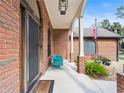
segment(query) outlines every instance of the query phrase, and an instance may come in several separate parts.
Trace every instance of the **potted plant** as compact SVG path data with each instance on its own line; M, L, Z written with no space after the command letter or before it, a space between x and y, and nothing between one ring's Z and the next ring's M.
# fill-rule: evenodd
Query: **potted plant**
M111 64L111 59L107 58L106 61L106 65L110 66Z
M107 58L108 57L103 57L103 64L106 65L110 66L111 64L111 59Z
M97 63L98 63L102 64L103 62L102 57L103 56L100 55L96 56L95 61Z
M110 59L106 57L100 56L102 55L98 55L94 57L95 62L101 64L107 65L110 66L111 64L111 59Z

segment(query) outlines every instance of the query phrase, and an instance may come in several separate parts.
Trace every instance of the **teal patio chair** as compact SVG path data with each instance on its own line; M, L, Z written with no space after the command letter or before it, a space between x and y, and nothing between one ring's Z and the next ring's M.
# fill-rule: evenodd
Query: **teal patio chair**
M53 54L52 61L52 66L56 68L61 68L62 65L63 67L63 57L62 56L54 55Z

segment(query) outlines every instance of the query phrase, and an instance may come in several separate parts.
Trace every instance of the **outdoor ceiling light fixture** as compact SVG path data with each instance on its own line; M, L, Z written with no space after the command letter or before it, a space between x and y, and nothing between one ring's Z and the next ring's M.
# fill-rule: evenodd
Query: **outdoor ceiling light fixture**
M68 7L68 0L59 0L59 7L58 5L59 9L61 15L65 15Z

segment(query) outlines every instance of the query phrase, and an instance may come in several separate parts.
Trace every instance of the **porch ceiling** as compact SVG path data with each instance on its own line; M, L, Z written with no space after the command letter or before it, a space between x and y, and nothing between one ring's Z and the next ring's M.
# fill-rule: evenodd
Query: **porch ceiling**
M80 16L81 14L83 15L85 4L87 0L68 0L68 8L66 12L66 15L60 15L60 11L58 9L58 4L59 0L44 0L45 2L45 3L49 16L54 29L69 29L75 16Z

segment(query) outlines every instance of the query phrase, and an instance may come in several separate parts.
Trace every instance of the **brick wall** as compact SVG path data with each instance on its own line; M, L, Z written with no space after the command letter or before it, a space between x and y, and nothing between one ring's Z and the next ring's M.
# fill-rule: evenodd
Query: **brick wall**
M43 75L44 74L50 64L49 59L50 61L50 57L48 57L48 30L50 25L51 29L51 34L52 32L52 27L49 16L48 15L48 11L47 13L46 7L44 1L45 0L40 0L40 4L39 2L40 6L40 10L41 10L42 21L41 19L43 26L42 24L42 29L41 30L43 31L40 31L44 33L41 33L43 44L41 50L41 63L40 61L41 66L39 67L41 67L41 71ZM52 35L51 37L51 43L52 41ZM52 47L51 48L52 50Z
M104 55L102 56L108 57L115 61L117 60L117 40L115 39L99 39L98 42L98 54L100 55ZM73 62L76 58L77 60L77 57L79 53L79 40L80 39L76 38L74 40L74 52L75 53L71 54L71 58ZM85 55L85 59L87 60L91 60L92 59L94 55L86 54ZM69 45L68 48L69 46L68 52L69 50L68 54L68 58L70 58L70 43L69 41Z
M0 0L0 93L18 93L20 92L19 74L19 46L20 30L20 23L19 19L20 19L19 13L20 9L20 0Z
M78 38L74 38L74 46L73 44L74 48L73 46L74 50L74 53L71 53L71 56L70 54L70 40L69 43L68 42L69 45L68 48L69 46L68 51L68 58L70 61L70 55L71 57L71 61L73 62L73 61L77 60L77 56L79 55L79 39ZM85 55L85 60L91 60L92 59L94 55L86 54Z
M74 48L74 53L71 53L71 57L70 59L70 54L71 48L70 50L71 46L71 42L69 41L68 43L69 45L68 52L69 50L68 55L69 57L67 58L72 60L70 61L72 61L76 60L78 55L79 55L79 39L77 38L74 39L74 43L73 50Z
M98 42L98 54L101 55L102 55L106 57L110 58L115 61L117 60L117 40L115 39L99 39Z
M57 29L53 31L53 54L60 55L61 55L66 59L67 59L68 51L68 46L69 34L69 30L67 29Z
M93 54L86 54L85 59L86 60L92 60L93 59L95 55Z
M117 76L117 93L124 93L124 73L118 73Z

